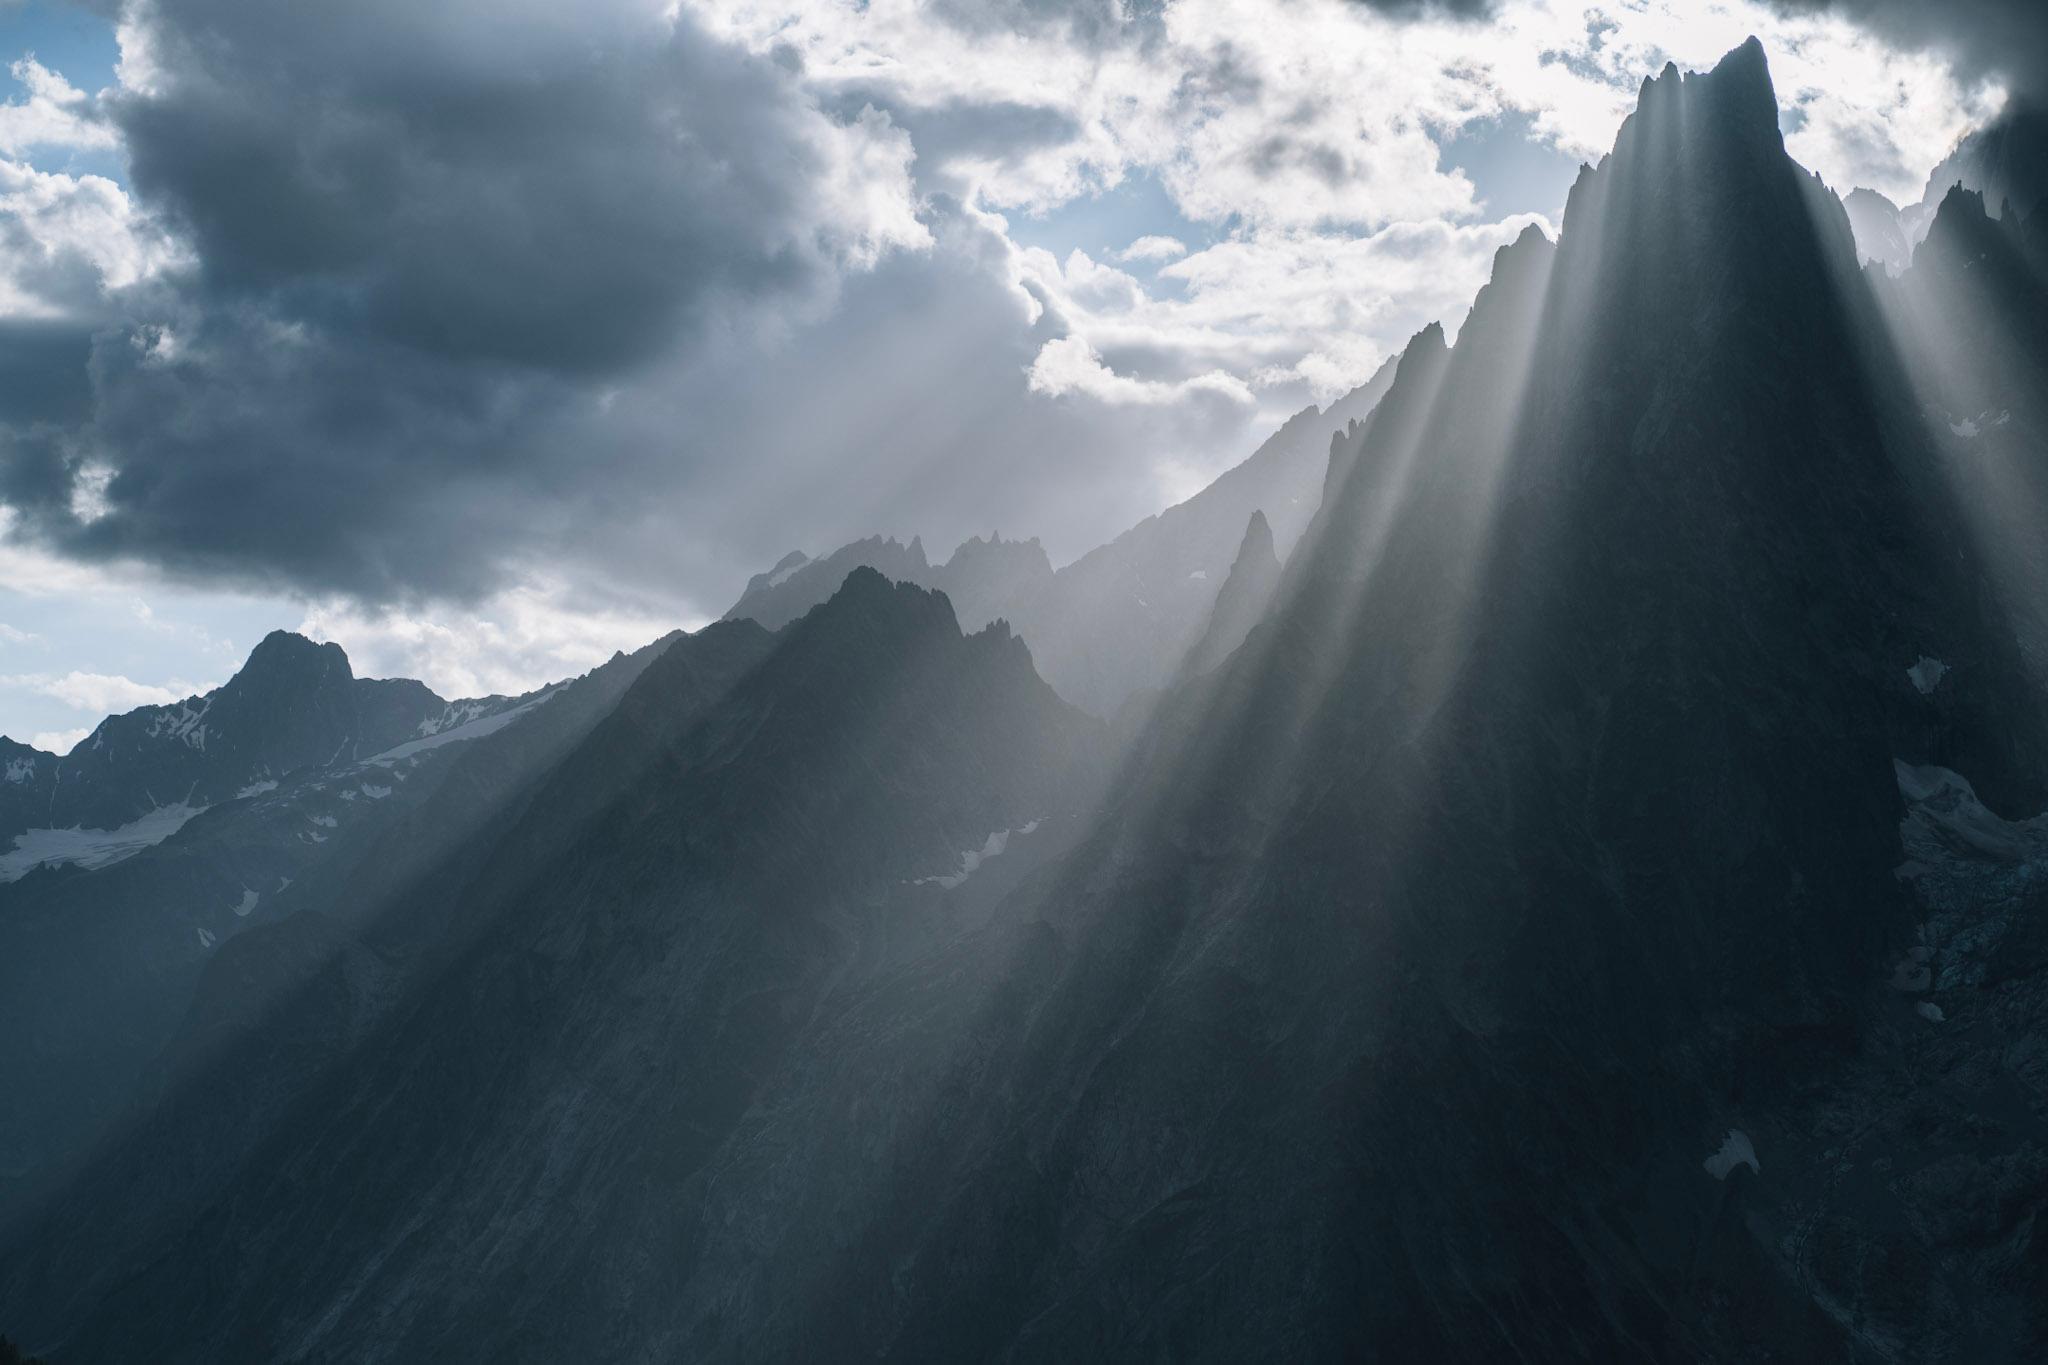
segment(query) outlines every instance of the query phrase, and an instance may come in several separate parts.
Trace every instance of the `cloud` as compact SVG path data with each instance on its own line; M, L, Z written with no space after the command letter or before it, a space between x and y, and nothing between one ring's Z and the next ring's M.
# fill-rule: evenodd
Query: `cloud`
M101 98L127 153L133 197L189 254L171 263L146 251L129 198L110 182L0 165L0 303L17 319L116 311L122 324L93 330L91 420L55 430L11 422L3 497L23 515L18 534L77 558L146 560L182 573L390 600L408 594L473 595L503 581L498 561L562 484L607 475L600 419L604 394L706 346L756 346L827 308L842 276L930 242L911 201L909 138L874 109L828 118L784 66L714 41L685 15L668 20L643 7L379 3L278 12L219 0L152 0L125 11L122 89Z
M80 742L92 733L90 726L70 730L37 732L30 740L31 747L61 756L67 754Z
M183 260L183 252L161 229L138 212L125 191L105 177L39 171L25 163L0 159L0 318L9 326L31 319L95 319L109 316L107 293L123 290Z
M1179 239L1165 235L1146 235L1135 240L1116 255L1116 259L1127 262L1152 261L1167 261L1185 255L1189 248Z
M358 675L418 677L445 697L514 694L590 670L619 650L633 650L674 629L701 627L703 619L676 620L657 611L618 602L592 601L564 583L538 580L504 589L466 613L437 616L405 610L367 610L346 600L316 604L296 626L301 634L343 645Z
M9 73L23 89L22 95L0 104L0 155L16 158L36 149L55 147L79 149L112 148L119 142L116 132L101 115L92 98L37 61L32 54L11 62Z
M508 687L625 643L618 634L715 616L747 577L795 544L816 550L868 533L924 534L934 549L990 528L1042 536L1056 558L1086 550L1247 452L1278 419L1360 382L1418 326L1461 316L1494 250L1527 220L1494 221L1444 146L1457 130L1506 119L1572 155L1598 156L1647 70L1710 62L1755 26L1770 44L1796 151L1838 183L1912 189L1976 109L1933 56L1900 52L1839 16L1645 0L1595 16L1569 0L1440 5L1321 0L1036 0L886 5L500 1L276 7L225 0L134 0L122 10L120 86L88 98L46 71L17 106L75 139L114 138L127 182L0 162L0 494L16 549L64 562L310 600L305 619L441 686ZM1061 218L1128 201L1148 216L1047 251ZM521 661L491 674L489 649Z
M1838 13L1900 45L1934 51L1969 75L1987 78L2037 97L2048 95L2048 7L2031 0L1949 0L1937 5L1917 0L1773 0L1780 9L1793 14Z
M19 645L37 642L41 637L31 632L27 632L6 623L0 621L0 642Z
M127 711L141 706L173 703L209 689L214 684L191 684L174 680L167 686L144 684L120 675L74 671L59 675L43 673L0 675L0 685L23 688L57 700L74 709L103 715Z
M1085 394L1108 403L1154 405L1174 402L1192 394L1210 394L1226 402L1250 405L1255 400L1247 384L1220 369L1172 383L1119 375L1104 364L1100 355L1083 339L1069 336L1048 341L1034 360L1028 376L1032 391L1055 397L1070 394Z

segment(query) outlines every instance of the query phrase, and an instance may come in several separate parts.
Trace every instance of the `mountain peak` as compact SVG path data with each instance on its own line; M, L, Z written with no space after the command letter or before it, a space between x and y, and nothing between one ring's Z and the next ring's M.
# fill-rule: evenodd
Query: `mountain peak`
M257 644L235 676L236 682L274 678L317 677L329 670L338 670L340 681L353 679L350 662L341 646L332 642L316 642L305 636L281 629L272 631Z
M1235 563L1243 564L1249 556L1261 558L1275 555L1272 531L1263 510L1255 509L1251 514Z

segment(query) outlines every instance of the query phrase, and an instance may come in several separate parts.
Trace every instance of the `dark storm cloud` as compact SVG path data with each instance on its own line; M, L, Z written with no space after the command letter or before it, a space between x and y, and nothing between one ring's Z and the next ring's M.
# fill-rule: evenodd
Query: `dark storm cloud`
M1968 74L1991 77L2037 98L2048 96L2048 4L2041 0L1841 0L1775 0L1781 10L1797 13L1827 10L1841 14L1902 45L1939 52Z
M135 191L184 227L199 250L206 284L220 295L279 294L296 317L364 331L422 350L576 372L613 370L657 349L688 314L723 293L744 298L802 284L817 265L805 192L824 168L789 73L714 43L684 24L671 33L632 14L562 6L577 25L491 7L374 0L338 6L250 5L243 0L157 0L154 57L170 75L162 94L123 97L115 109L129 146Z
M684 18L669 26L637 6L454 4L249 5L236 0L158 0L140 11L149 79L110 100L130 152L136 201L180 230L197 264L95 306L95 330L15 328L0 337L7 381L0 395L0 498L22 515L18 530L49 547L87 558L139 557L175 572L372 597L483 593L501 581L502 561L553 538L591 534L561 519L562 492L591 479L633 480L631 494L668 495L676 482L655 458L621 451L601 419L608 393L713 340L734 348L826 304L848 259L874 254L862 222L892 149L899 178L907 144L875 115L820 113L786 65L717 42ZM71 483L88 469L116 470L99 517L74 517ZM884 163L859 162L871 131ZM915 229L899 207L888 231Z

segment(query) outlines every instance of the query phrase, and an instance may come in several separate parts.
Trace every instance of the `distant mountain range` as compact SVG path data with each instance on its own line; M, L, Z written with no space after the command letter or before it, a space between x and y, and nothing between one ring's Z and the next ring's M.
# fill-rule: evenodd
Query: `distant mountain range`
M2021 1361L2048 1356L2048 518L2048 209L1996 208L2041 167L2016 133L1966 143L1919 225L1863 194L1844 200L1786 156L1765 53L1753 39L1705 74L1665 69L1571 195L1557 239L1533 228L1501 249L1454 342L1433 324L1358 392L1296 418L1207 490L1057 571L1035 541L972 540L935 566L919 542L867 541L757 574L727 617L526 697L446 703L415 683L358 681L337 648L275 635L216 693L108 720L69 756L1 750L0 1037L0 1330L53 1362L1255 1359Z
M751 581L726 618L749 618L775 630L830 596L854 566L872 567L896 580L943 590L968 628L1002 617L1029 642L1038 670L1066 699L1100 716L1111 717L1133 696L1163 686L1199 639L1253 514L1263 514L1279 552L1290 551L1316 511L1332 439L1365 420L1394 379L1390 361L1368 381L1323 409L1309 408L1294 416L1253 454L1195 496L1149 519L1056 572L1036 540L969 539L944 564L929 564L921 541L864 540L812 561L796 551Z
M1952 190L1959 188L1981 195L1993 215L2014 224L2037 219L2048 204L2048 109L2023 96L2012 101L1993 122L1966 135L1930 175L1920 202L1902 208L1874 190L1857 187L1845 199L1860 254L1866 261L1875 261L1895 275L1911 263L1914 249L1928 236L1937 211Z

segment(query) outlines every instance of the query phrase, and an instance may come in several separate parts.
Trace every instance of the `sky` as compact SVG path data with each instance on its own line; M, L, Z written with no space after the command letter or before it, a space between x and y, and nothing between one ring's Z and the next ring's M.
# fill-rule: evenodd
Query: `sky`
M108 713L223 682L262 634L280 626L344 644L361 674L419 676L447 696L528 689L724 611L754 572L870 534L919 535L939 558L970 535L1038 536L1060 564L1204 485L1294 412L1341 397L1431 320L1456 327L1495 250L1533 221L1554 232L1577 167L1606 150L1642 79L1668 61L1704 68L1752 32L1767 45L1790 151L1840 192L1864 184L1910 204L1943 154L2040 70L2043 5L1802 0L1459 0L451 0L279 6L249 0L0 0L0 675L0 733L61 750Z

